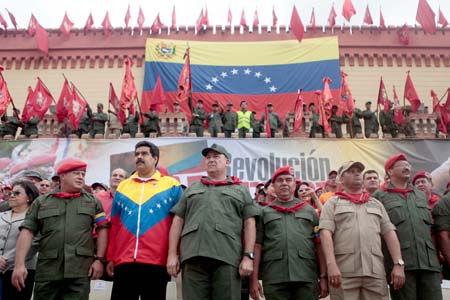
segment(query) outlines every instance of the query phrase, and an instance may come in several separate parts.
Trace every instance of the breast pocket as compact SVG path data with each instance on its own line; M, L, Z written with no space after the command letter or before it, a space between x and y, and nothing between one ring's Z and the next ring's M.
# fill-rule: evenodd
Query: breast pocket
M355 210L352 206L348 205L337 205L335 211L335 223L339 226L347 227L352 226L352 222L354 221Z
M374 232L380 233L380 221L382 217L382 215L381 208L375 207L366 207L367 219L365 220L361 220L364 221L367 225L367 226L372 228L376 231Z
M432 224L432 218L429 207L427 203L422 201L418 201L416 205L418 209L420 215L426 225L431 226Z
M400 201L394 201L396 202L385 203L385 208L388 214L390 221L396 226L397 226L405 221L405 215L403 211L403 208L404 204Z
M89 228L94 225L95 217L95 208L91 206L83 206L83 205L77 209L77 220L74 224L74 226L78 227L80 229L84 229Z
M305 236L312 237L313 225L313 217L312 215L307 213L308 212L296 212L295 215L296 222L298 225L299 231Z
M41 234L44 236L48 233L56 230L59 226L59 216L63 213L61 213L59 208L56 206L46 207L44 206L40 208L38 212L37 217L39 221L41 230Z
M263 215L264 231L265 236L269 239L277 239L281 236L282 230L281 231L282 221L282 216L276 213L267 213Z
M224 214L228 215L230 214L234 216L239 215L237 216L242 216L244 204L244 202L241 196L241 194L233 190L223 190L220 195L223 212Z

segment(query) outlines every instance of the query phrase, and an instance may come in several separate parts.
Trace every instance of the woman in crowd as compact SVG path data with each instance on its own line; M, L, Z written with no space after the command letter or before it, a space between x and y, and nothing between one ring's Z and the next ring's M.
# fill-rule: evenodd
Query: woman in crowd
M2 286L2 299L27 300L31 299L34 280L36 260L37 247L32 247L27 256L26 262L26 266L28 270L28 275L25 281L25 288L19 292L11 283L11 278L14 267L15 256L16 252L16 243L19 233L19 227L24 220L27 211L33 201L39 196L39 192L33 183L26 181L18 181L13 184L8 202L11 209L7 211L0 213L0 267Z
M310 183L306 182L301 182L301 183L297 185L297 188L294 196L297 198L307 202L314 208L319 215L320 215L320 211L322 210L322 205L319 200L319 199L314 190L314 189Z

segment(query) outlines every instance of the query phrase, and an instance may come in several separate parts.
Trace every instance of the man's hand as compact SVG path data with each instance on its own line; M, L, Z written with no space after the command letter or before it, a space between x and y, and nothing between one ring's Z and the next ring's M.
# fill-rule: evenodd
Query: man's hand
M180 271L180 267L179 256L177 255L169 255L167 261L167 266L166 264L168 274L171 276L176 277Z
M341 273L336 263L332 263L327 265L328 271L328 283L332 286L336 288L339 288L341 284Z
M404 284L405 282L405 278L404 267L399 265L394 265L393 269L391 273L391 282L390 282L393 286L395 290L397 290L401 288Z
M325 276L324 278L320 278L320 298L324 298L328 296L329 292L328 284L328 280Z
M244 256L240 264L239 269L239 273L241 277L248 276L249 276L252 274L253 270L253 260L252 260L248 257Z
M5 256L0 256L0 272L2 272L6 270L8 266L8 264L7 260Z
M88 277L92 278L90 279L92 280L96 280L102 277L103 273L103 263L99 260L94 260L89 269Z
M111 277L115 276L114 275L114 263L113 261L109 261L106 266L106 270L108 275Z
M14 287L19 291L21 291L24 287L25 289L25 280L27 276L28 273L26 267L24 266L16 266L14 269L11 280Z
M262 286L261 285L257 278L255 279L251 279L250 282L250 295L252 299L256 300L260 300L261 297L264 297L263 292ZM255 277L257 277L256 275Z

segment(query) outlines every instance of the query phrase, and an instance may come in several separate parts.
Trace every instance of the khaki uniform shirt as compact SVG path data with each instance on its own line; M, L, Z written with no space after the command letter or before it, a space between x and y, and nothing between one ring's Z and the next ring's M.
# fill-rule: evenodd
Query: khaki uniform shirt
M184 219L184 226L181 235L181 242L180 246L181 258L181 263L192 257L207 257L222 261L233 266L238 267L242 256L242 243L243 221L249 218L259 215L259 210L252 200L249 191L245 186L237 184L225 185L207 185L197 182L189 187L183 194L178 204L172 208L171 212Z
M87 277L89 268L94 259L94 244L92 232L97 219L104 215L103 209L100 202L91 194L83 192L79 198L64 199L53 196L52 193L37 198L32 204L20 229L25 228L29 230L35 235L39 233L41 234L35 281L41 281L60 280L66 278L76 278Z
M321 211L319 230L325 229L331 231L333 235L334 252L337 264L343 277L359 277L366 276L378 278L385 278L385 273L382 250L381 236L390 231L395 230L382 204L377 200L372 198L367 202L363 204L355 204L348 200L342 199L337 196L332 196L326 203Z

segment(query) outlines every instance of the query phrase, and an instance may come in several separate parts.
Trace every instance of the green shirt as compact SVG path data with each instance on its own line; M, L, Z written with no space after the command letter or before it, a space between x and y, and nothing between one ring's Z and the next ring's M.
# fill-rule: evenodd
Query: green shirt
M205 126L204 125L203 121L206 119L206 112L202 109L198 108L194 108L193 110L193 114L197 114L199 116L193 116L191 121L191 125Z
M440 231L450 231L450 193L448 193L442 197L436 204L433 208L432 210L432 214L434 221L433 227L433 231L437 232Z
M237 115L235 112L231 111L226 111L223 115L222 121L223 121L224 126L224 130L228 130L233 131L236 129L237 125Z
M181 263L193 257L207 257L222 261L233 266L238 267L242 256L242 236L244 220L259 215L259 209L254 203L247 188L239 184L214 185L197 182L189 186L176 206L172 208L171 212L184 219L184 226L181 235L180 254L181 252Z

